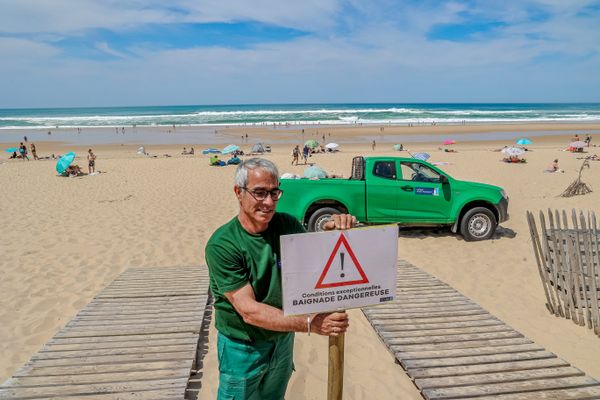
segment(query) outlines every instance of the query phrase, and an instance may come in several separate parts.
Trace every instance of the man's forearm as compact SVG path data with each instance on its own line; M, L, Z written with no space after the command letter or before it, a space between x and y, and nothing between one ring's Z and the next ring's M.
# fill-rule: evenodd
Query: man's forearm
M307 319L305 316L284 316L283 311L275 307L265 304L257 302L251 306L245 308L245 312L241 313L242 317L246 323L262 328L274 331L287 332L307 332L308 328Z

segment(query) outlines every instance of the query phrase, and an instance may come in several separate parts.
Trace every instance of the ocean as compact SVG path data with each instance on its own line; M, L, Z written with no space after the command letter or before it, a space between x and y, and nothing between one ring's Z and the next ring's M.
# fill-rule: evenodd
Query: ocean
M488 103L448 104L413 104L391 103L355 104L341 103L337 104L278 104L228 105L110 107L15 109L0 109L0 129L33 129L89 127L194 126L267 125L332 125L387 124L400 125L443 124L526 123L530 122L595 123L600 122L600 103L550 103L492 104Z

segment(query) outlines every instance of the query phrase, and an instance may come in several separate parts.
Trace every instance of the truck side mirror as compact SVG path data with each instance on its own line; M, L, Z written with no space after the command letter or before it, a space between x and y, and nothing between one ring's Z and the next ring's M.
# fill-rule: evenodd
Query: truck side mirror
M447 176L445 175L440 175L440 183L443 184L448 184L449 182L449 180Z

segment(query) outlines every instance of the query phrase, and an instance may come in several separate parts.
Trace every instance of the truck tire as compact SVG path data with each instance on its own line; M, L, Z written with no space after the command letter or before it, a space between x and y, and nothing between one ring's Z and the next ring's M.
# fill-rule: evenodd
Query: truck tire
M315 211L310 217L308 221L308 230L312 232L316 232L323 231L322 225L330 220L332 215L341 213L340 210L334 208L328 207L324 207Z
M477 241L490 239L494 233L498 224L495 215L490 209L483 207L474 207L466 212L463 217L460 224L460 230L461 234L466 241Z

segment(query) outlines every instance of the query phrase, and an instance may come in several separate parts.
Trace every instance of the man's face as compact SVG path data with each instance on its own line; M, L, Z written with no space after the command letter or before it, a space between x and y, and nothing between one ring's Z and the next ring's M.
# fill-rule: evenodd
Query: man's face
M255 199L250 192L257 190L265 190L269 191L279 188L279 183L278 178L273 176L264 169L257 168L253 170L248 170L248 178L246 190L235 186L235 192L240 202L240 212L251 223L256 226L261 226L264 230L274 215L277 202L273 200L270 195L261 201Z

